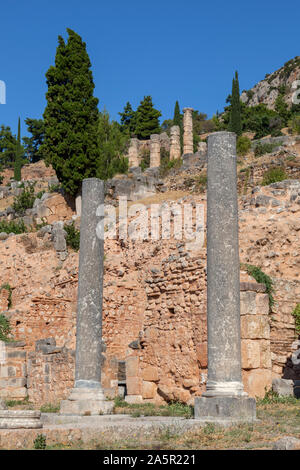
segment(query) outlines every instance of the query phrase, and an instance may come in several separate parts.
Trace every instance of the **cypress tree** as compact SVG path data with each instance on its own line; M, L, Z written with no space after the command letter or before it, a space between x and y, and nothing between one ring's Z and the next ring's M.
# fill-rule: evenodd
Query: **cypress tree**
M178 125L180 128L180 140L181 150L183 153L183 123L182 116L180 112L180 109L178 101L176 101L174 110L173 125Z
M20 117L18 120L18 132L17 139L15 156L14 169L14 179L17 181L21 181L21 176L22 156L22 148L21 144L20 125Z
M149 139L151 134L155 134L160 133L160 129L159 118L161 115L160 111L156 110L153 105L151 96L145 96L137 109L136 114L136 126L135 133L139 139Z
M45 157L46 164L51 164L56 172L58 178L66 192L74 196L81 190L82 179L96 176L99 153L97 142L98 112L98 99L93 96L94 86L90 60L85 45L80 36L70 29L66 29L69 37L67 43L59 35L55 61L55 65L50 67L46 74L48 89L46 94L47 104L44 112L45 136L40 151Z
M238 137L242 134L241 111L240 100L239 83L238 78L238 73L236 70L235 74L235 78L233 80L232 84L231 107L229 129L231 132L235 132Z
M180 109L178 101L176 101L174 110L173 125L177 125L181 127L180 128L182 127L182 120L180 112Z

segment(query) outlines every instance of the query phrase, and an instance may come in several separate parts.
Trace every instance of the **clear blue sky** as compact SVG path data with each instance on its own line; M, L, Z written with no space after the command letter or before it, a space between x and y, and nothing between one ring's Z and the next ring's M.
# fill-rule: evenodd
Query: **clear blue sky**
M232 77L236 68L239 73L241 90L250 88L267 74L277 69L285 62L299 54L299 31L300 1L294 0L284 3L274 0L253 0L249 2L216 0L212 1L190 0L34 0L11 0L1 4L1 58L0 79L7 83L7 103L0 106L0 124L9 125L16 134L18 115L23 121L26 117L41 118L44 110L46 86L45 73L54 60L58 34L67 37L66 28L71 28L83 37L90 56L95 85L95 94L99 99L100 110L105 106L113 119L119 119L118 113L128 100L136 108L144 95L151 94L155 107L162 111L163 119L172 118L175 101L179 100L180 107L191 106L212 116L216 110L222 111L231 88ZM22 123L22 135L26 134L24 122Z

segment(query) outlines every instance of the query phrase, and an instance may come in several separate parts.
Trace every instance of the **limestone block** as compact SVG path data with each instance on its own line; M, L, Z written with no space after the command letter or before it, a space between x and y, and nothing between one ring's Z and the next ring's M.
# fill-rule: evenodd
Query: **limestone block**
M23 387L19 387L21 388L0 389L0 398L14 399L18 400L19 399L23 399L27 397L27 388Z
M244 339L270 339L270 328L268 318L269 317L257 315L245 315L241 317L241 337Z
M254 340L250 340L246 339L248 340L242 340L241 343L242 364L242 368L247 369L252 369L259 368L260 366L260 351L259 342Z
M130 395L139 395L141 394L142 386L142 379L138 377L127 377L126 382L127 390L127 394Z
M126 366L125 364L126 370L126 377L135 377L139 376L139 358L136 356L131 356L133 357L128 357L126 360Z
M279 396L293 396L294 394L294 389L293 391L294 384L293 380L284 379L280 378L274 378L272 382L272 387L273 391L278 393Z
M42 428L43 425L40 419L41 415L40 411L22 410L0 410L0 429L15 429L22 428L31 429Z
M129 395L125 396L125 401L130 404L134 404L143 403L143 397L140 395Z
M260 293L256 294L256 310L257 314L262 315L268 315L269 313L269 299L268 294L263 294Z
M203 368L207 367L207 343L201 343L196 346L196 349L197 359L201 366Z
M249 395L251 397L264 397L266 389L269 390L272 383L271 370L265 369L254 369L249 371L244 369L242 372L243 382L245 390Z
M259 341L260 353L260 367L268 369L272 367L271 352L270 341L268 340L261 340Z
M154 382L159 380L158 373L158 371L156 367L149 365L143 370L142 376L145 381L147 381Z
M153 382L143 381L142 386L142 397L145 398L154 398L155 394L156 396L157 385Z
M255 292L247 291L244 291L240 292L240 311L241 315L255 315L256 313L256 298L257 294Z

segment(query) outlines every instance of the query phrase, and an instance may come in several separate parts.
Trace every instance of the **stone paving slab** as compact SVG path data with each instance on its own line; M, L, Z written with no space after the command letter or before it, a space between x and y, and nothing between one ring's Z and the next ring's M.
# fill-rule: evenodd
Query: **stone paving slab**
M46 436L47 445L54 445L59 443L66 445L79 441L86 443L93 441L101 442L102 438L106 440L108 435L110 439L118 440L130 437L133 438L147 437L157 432L162 432L166 431L171 434L181 434L190 430L202 427L206 423L193 419L189 419L177 417L163 417L159 416L134 418L129 415L82 416L61 415L54 413L42 413L41 418L43 425L43 429L0 429L0 449L32 449L34 446L34 441L39 433Z

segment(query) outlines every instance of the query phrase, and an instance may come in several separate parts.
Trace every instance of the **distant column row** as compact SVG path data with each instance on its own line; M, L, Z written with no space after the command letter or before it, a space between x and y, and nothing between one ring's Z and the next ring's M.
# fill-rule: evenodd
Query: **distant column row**
M183 129L184 127L183 142L183 154L193 154L193 108L184 108ZM170 128L170 160L180 159L182 155L180 137L180 126L175 125ZM150 136L150 168L155 168L160 166L161 160L161 149L160 134L154 134ZM139 149L139 140L136 138L132 138L130 142L130 146L128 151L129 165L130 168L137 167L141 164L141 155Z

